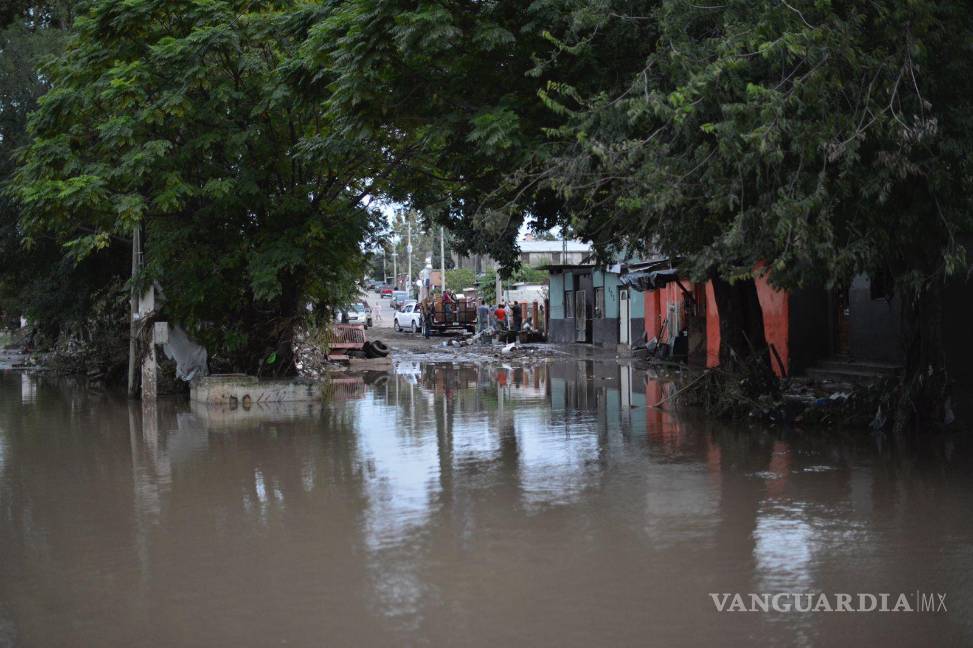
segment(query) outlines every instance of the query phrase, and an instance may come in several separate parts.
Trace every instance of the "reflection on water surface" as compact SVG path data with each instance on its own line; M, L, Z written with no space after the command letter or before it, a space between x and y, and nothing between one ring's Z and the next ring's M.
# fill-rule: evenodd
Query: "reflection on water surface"
M865 441L823 439L818 435L735 429L646 407L663 398L665 386L626 366L574 361L525 368L424 364L401 366L397 375L352 376L331 386L326 403L222 411L167 401L145 408L78 383L10 373L0 376L0 646L31 646L698 645L966 644L973 644L969 574L973 573L973 527L970 462L957 450L945 461L903 461ZM708 592L894 592L919 590L948 592L951 612L939 615L717 614Z

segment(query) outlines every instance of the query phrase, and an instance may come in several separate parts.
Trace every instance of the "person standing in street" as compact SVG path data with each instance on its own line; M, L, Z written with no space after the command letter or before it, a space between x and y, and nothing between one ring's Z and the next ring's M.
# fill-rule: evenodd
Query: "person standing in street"
M506 330L506 313L505 308L502 302L497 306L495 313L497 322L497 326L498 330Z
M428 298L423 301L423 325L424 335L427 340L430 337L432 326L434 322L434 305Z
M522 318L522 312L520 304L516 301L512 302L511 323L511 330L515 333L519 333L521 330L523 321Z
M477 332L481 333L487 329L489 323L490 311L490 307L484 302L479 305L477 309Z

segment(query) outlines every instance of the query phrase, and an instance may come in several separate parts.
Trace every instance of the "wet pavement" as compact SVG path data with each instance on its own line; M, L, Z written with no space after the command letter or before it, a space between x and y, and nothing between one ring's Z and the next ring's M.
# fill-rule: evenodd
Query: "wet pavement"
M668 387L622 364L581 360L549 361L524 368L415 359L398 362L395 374L344 375L330 385L326 403L222 410L176 401L145 407L83 383L41 375L0 373L0 646L426 646L973 645L973 470L963 446L939 442L913 460L870 439L729 427L652 408ZM709 593L894 593L945 592L949 611L936 613L718 612Z

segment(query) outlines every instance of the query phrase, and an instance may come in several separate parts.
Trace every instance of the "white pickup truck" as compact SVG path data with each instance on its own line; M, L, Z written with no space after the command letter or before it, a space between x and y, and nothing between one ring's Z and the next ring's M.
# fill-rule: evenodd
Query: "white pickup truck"
M413 301L405 303L401 310L396 312L393 318L394 331L410 330L414 333L419 333L422 329L422 314L418 302Z

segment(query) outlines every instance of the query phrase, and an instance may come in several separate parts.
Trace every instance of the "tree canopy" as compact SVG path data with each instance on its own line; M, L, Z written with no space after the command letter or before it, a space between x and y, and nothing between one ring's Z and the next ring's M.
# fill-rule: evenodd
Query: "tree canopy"
M716 266L728 277L747 275L758 261L768 262L773 282L789 288L817 281L845 286L854 274L865 272L911 282L965 269L965 251L959 240L970 228L970 56L973 10L964 2L773 4L733 1L710 7L663 0L645 20L645 38L637 55L643 69L593 95L559 91L555 106L570 117L556 135L563 144L556 158L540 173L569 200L577 231L604 247L656 248L687 259L697 276ZM564 56L580 56L600 42L601 25L623 19L605 12L590 27L560 44Z
M53 86L30 119L31 142L22 152L12 191L23 208L20 225L30 243L51 232L78 261L109 246L124 245L134 228L143 227L146 241L142 283L156 281L165 294L166 317L188 326L234 369L254 370L264 358L289 358L290 329L308 302L334 303L344 298L365 266L363 248L378 218L368 204L378 184L396 169L380 148L364 147L335 128L325 109L330 93L317 71L309 71L297 55L310 27L327 7L293 2L137 1L123 3L99 0L78 17L67 50L48 70Z
M525 221L539 231L556 227L593 242L603 258L654 251L680 258L693 276L745 281L760 266L779 287L843 286L859 272L885 278L914 304L968 265L964 243L970 233L973 5L957 0L686 3L681 0L495 0L487 2L360 0L325 2L214 0L94 0L84 4L63 55L30 82L51 88L33 115L9 194L19 203L17 234L37 247L52 236L76 263L123 245L135 227L144 227L147 244L142 281L162 285L171 317L188 324L242 369L288 344L284 331L309 302L338 302L365 267L364 249L379 228L372 197L419 210L424 229L445 224L459 252L490 255L510 269L517 264L516 238ZM25 29L53 23L60 13L26 11L16 2Z

